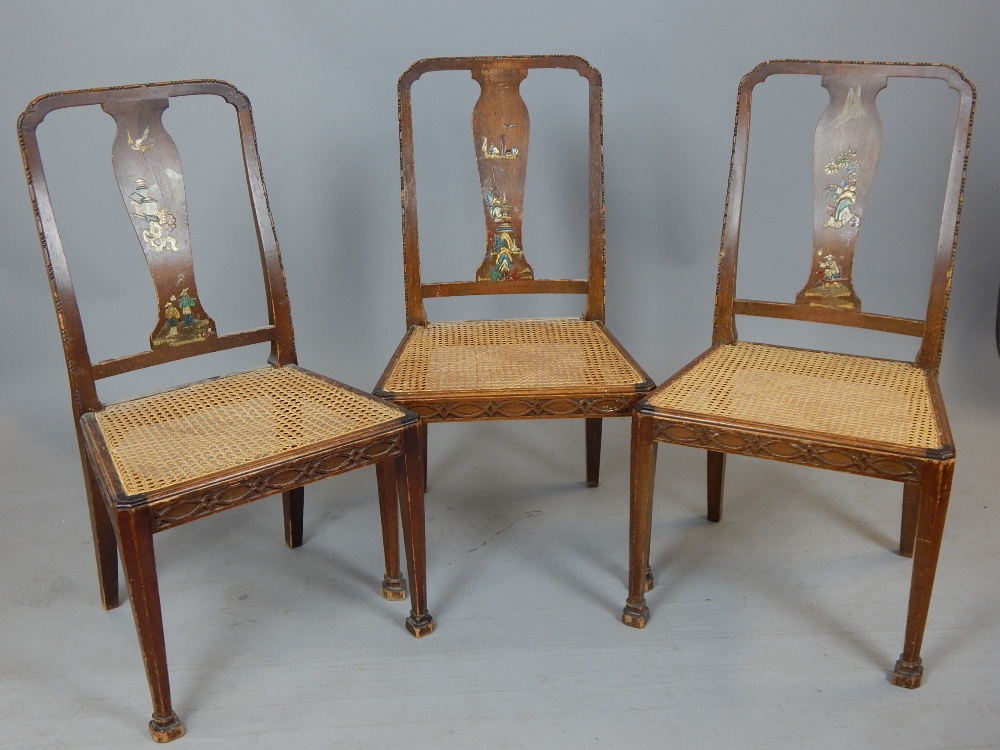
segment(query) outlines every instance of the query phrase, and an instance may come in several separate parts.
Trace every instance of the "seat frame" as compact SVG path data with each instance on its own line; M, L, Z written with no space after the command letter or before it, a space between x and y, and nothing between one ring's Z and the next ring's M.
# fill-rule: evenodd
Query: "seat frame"
M921 685L923 670L920 653L954 470L954 444L937 380L971 136L976 91L959 70L947 65L826 61L778 60L761 63L740 82L719 264L712 347L636 405L631 436L629 595L621 618L629 626L644 628L650 613L644 595L654 584L649 565L653 489L658 442L686 445L707 450L707 518L715 523L721 520L726 456L732 454L753 456L898 481L904 484L899 554L914 558L904 648L890 679L896 685L913 689ZM926 316L918 320L861 312L859 301L839 307L810 304L801 291L794 304L736 298L737 253L748 150L752 93L756 85L775 74L820 75L832 98L826 113L836 113L850 107L852 95L844 87L861 86L874 112L874 98L890 77L942 79L959 94L957 119ZM923 371L941 438L940 448L923 449L749 422L655 406L649 402L718 348L737 342L735 315L759 316L835 324L919 337L921 344L913 366ZM830 141L829 114L825 114L817 128L817 152ZM840 232L847 266L851 262L858 232ZM862 126L870 142L881 142L881 126ZM815 262L810 279L822 279L822 269Z
M585 421L587 487L598 486L603 417L628 416L635 402L656 385L605 328L605 223L602 131L602 87L600 73L583 58L568 55L432 58L418 60L400 76L398 86L405 305L407 332L372 392L410 409L419 416L424 449L424 472L428 423L508 419L583 417ZM487 156L485 149L494 147L493 136L482 142L482 158L477 154L484 197L489 189L485 159L500 159L506 166L498 178L512 205L512 234L519 241L528 140L527 110L517 88L531 69L554 69L573 70L588 81L588 176L588 271L586 279L535 279L528 263L515 255L514 266L522 271L518 278L498 282L487 277L491 243L495 241L487 215L487 254L475 280L425 283L421 276L418 230L411 88L422 75L437 71L468 71L483 89L471 116L475 143L478 151L480 133L492 132L502 117L524 118L509 138L520 146L522 158L514 160L505 142L498 140L509 161L496 153ZM481 392L439 390L416 393L393 392L385 384L416 328L428 325L424 299L495 294L581 294L587 297L582 319L594 322L642 378L633 390L610 392L592 389L516 389Z
M153 541L153 534L272 494L282 494L285 542L292 548L302 545L304 485L372 463L377 468L386 570L381 594L392 601L406 598L406 585L401 573L397 529L401 511L412 604L406 627L417 637L433 632L433 621L426 608L424 556L424 522L420 439L415 415L391 404L399 418L271 457L244 463L236 469L130 496L120 482L96 416L105 407L98 395L96 381L158 364L247 345L270 342L270 366L297 368L292 324L284 274L261 171L249 99L229 83L213 80L192 80L50 93L36 98L18 118L18 131L25 172L62 339L96 554L101 599L106 610L119 606L117 550L121 557L153 703L153 715L148 728L154 740L164 743L182 735L185 729L172 708ZM99 105L116 120L118 131L112 151L114 166L128 206L123 174L138 167L155 176L168 166L180 173L179 156L159 118L173 96L218 95L235 108L246 176L263 270L269 325L250 330L218 335L204 323L209 332L179 345L164 345L156 331L174 328L163 312L150 339L152 349L109 360L92 361L43 169L36 129L50 112L69 107ZM173 235L182 240L169 253L150 250L136 228L161 303L182 269L193 291L194 270L187 238L186 199L182 188L173 191ZM371 399L367 394L310 372L313 377Z

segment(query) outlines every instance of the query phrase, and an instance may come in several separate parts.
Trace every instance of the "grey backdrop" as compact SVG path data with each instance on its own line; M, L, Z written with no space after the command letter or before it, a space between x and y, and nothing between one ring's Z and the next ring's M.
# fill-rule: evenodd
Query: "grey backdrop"
M14 135L16 116L34 96L53 90L192 77L218 77L236 83L253 101L263 166L288 276L301 363L360 386L371 387L403 331L395 82L399 74L418 57L445 55L579 53L601 70L604 78L609 325L658 381L707 346L737 81L758 62L775 57L940 61L959 66L978 87L979 99L944 362L945 396L970 399L993 409L998 370L992 330L998 280L992 207L1000 139L994 37L1000 29L1000 6L993 2L845 2L834 15L820 2L584 3L422 3L178 2L147 11L109 1L70 5L42 0L7 13L0 34L5 83L0 122L8 123L8 137L0 141L0 227L4 227L0 260L0 299L5 301L0 403L6 425L14 424L66 455L72 450L61 353ZM418 113L432 126L451 117L466 178L474 181L466 109L475 98L474 83L461 77L441 111L418 106L441 94L430 81L417 83ZM96 213L94 205L68 206L67 232L78 228L85 249L135 258L113 193L104 203L118 233L109 238L96 220L85 227L76 220ZM108 285L95 284L104 312L126 310L139 346L152 323L151 296L140 263L131 295L107 302ZM574 205L551 207L541 200L526 240L530 261L546 265L549 240L575 220ZM474 196L465 235L440 235L460 253L448 271L455 279L471 273L482 252L481 220ZM462 206L463 192L446 184L433 159L419 164L421 207L433 212L432 198ZM107 117L90 115L98 134L82 165L94 171L79 185L109 186ZM228 146L232 125L226 118L180 142L187 171L198 170L206 141ZM204 302L223 328L236 325L240 303L222 289ZM804 283L805 258L781 265L773 295L790 295ZM556 130L545 130L541 110L532 119L538 139L577 126L571 96L556 111ZM205 192L242 191L238 171L213 179L206 166ZM890 300L919 299L920 279L888 290ZM51 139L58 155L80 149L68 130ZM772 227L781 224L782 198L761 207ZM210 233L195 257L207 276L212 262L205 249L218 241ZM195 213L195 243L217 221ZM556 175L572 186L584 167L573 166ZM254 279L253 269L228 281L230 291ZM437 211L421 227L427 244L438 238L431 225ZM583 130L572 132L565 149L576 154ZM530 180L545 172L539 147ZM548 191L546 182L530 182L536 200ZM550 99L542 75L535 100ZM4 476L23 470L0 458ZM582 95L583 85L570 81L569 93ZM67 195L94 197L76 187Z
M3 77L0 140L0 347L0 473L5 491L0 508L0 544L8 549L33 542L12 532L15 518L31 512L86 523L61 350L13 129L18 114L34 96L54 90L198 77L229 79L251 97L261 156L286 268L301 364L358 386L371 388L403 332L396 78L412 61L426 56L568 53L582 55L604 73L609 323L614 332L658 382L708 345L737 81L758 62L781 57L948 62L957 66L978 86L979 97L942 375L959 449L980 442L965 466L989 476L997 412L998 361L993 330L998 280L995 210L1000 159L1000 83L996 59L1000 6L995 0L845 0L837 4L807 0L668 2L274 2L68 3L37 0L6 8L0 30ZM44 144L71 164L56 202L81 254L74 271L85 286L84 311L110 328L91 342L101 354L140 347L154 319L150 287L114 192L108 164L109 119L97 112L76 125L54 119ZM245 249L250 235L228 192L243 190L225 118L200 129L183 125L184 105L170 108L190 179L196 260L205 306L224 330L255 316L253 267L228 269L212 253ZM440 96L441 105L418 104L418 115L441 130L422 129L421 206L430 212L423 239L454 254L438 266L456 278L471 274L482 255L482 227L477 198L452 186L475 184L467 126L474 85L460 76L440 84L420 81L415 96ZM556 156L548 166L536 148L529 187L541 204L525 238L529 260L547 269L585 235L579 226L582 131L578 125L579 100L560 94L562 78L541 76L526 86L536 137L552 145ZM953 102L945 93L925 109L894 109L887 90L887 117L904 123L904 155L895 159L910 185L942 165L940 152L919 159L926 128L949 127ZM863 300L886 291L889 308L919 314L926 284L904 264L874 270ZM753 226L766 238L778 231L798 192L793 185L771 184L754 193ZM791 248L790 260L750 280L774 282L774 294L787 298L804 283L807 253ZM468 209L466 219L445 232L430 225L453 209ZM115 257L111 279L91 273L98 259ZM123 390L148 391L160 375L127 382ZM548 311L549 302L518 300L518 312ZM201 364L169 372L177 381L199 377ZM457 138L462 165L443 156ZM862 254L883 234L862 233ZM66 553L51 539L52 566ZM91 565L88 555L74 549L73 563ZM200 198L219 203L197 214ZM882 353L884 344L865 340L864 347ZM73 178L73 165L94 170ZM577 78L568 91L583 95ZM105 231L104 214L118 224ZM790 332L800 344L808 333Z

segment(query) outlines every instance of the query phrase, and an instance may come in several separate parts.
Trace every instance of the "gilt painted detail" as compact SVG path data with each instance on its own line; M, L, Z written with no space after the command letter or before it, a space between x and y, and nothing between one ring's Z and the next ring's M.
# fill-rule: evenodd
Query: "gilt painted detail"
M825 166L825 174L838 175L842 178L837 182L828 184L826 189L829 218L824 227L838 229L846 226L859 227L861 218L856 202L858 197L858 172L860 165L856 149L849 149L830 160Z
M491 281L516 281L522 278L515 266L515 258L524 254L517 244L511 222L511 212L509 203L505 195L497 188L487 194L486 201L488 213L493 223L493 245L491 254L489 275Z
M176 238L168 233L176 229L177 224L175 216L159 206L158 200L151 195L152 190L143 178L137 178L135 182L135 189L129 197L133 209L131 216L147 221L147 228L142 231L142 238L155 252L159 253L167 250L175 252L179 250ZM154 184L153 189L158 188Z
M131 150L138 151L144 153L153 145L150 139L149 132L150 128L147 126L141 135L138 139L133 139L131 135L130 131L126 130L127 140Z
M487 137L483 136L481 148L483 154L486 159L513 159L517 158L519 152L518 147L508 146L506 136L502 134L499 138L499 146L492 142L488 141ZM508 128L513 126L504 126Z
M200 309L197 298L192 295L189 288L185 287L175 294L164 304L163 317L165 321L152 340L152 349L165 348L202 340L214 335L213 322L204 316L204 312Z
M822 255L822 251L818 251L819 256L817 265L820 271L820 278L819 282L804 290L801 295L809 304L846 309L852 309L856 307L854 291L851 286L850 278L843 274L840 265L832 254Z

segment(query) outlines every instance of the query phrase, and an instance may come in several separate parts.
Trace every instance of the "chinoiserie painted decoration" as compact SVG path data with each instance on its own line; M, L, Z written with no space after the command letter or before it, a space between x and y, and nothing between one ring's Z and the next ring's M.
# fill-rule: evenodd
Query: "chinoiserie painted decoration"
M816 128L814 150L814 219L812 263L807 283L795 298L797 303L838 309L859 310L862 304L852 284L853 259L867 200L882 144L882 124L875 105L875 97L886 85L886 78L830 78L823 80L831 99Z
M483 198L486 223L486 250L484 259L476 273L476 281L506 282L534 279L533 271L524 256L521 236L523 203L529 135L528 111L519 91L519 85L526 75L526 69L475 69L472 74L481 86L480 96L473 110L472 127Z
M176 145L163 126L162 115L169 102L163 99L143 102L109 102L102 106L116 121L117 132L112 149L112 163L120 190L152 277L157 297L157 319L150 335L150 346L154 349L177 346L216 336L215 322L206 313L200 301L195 280L182 167Z

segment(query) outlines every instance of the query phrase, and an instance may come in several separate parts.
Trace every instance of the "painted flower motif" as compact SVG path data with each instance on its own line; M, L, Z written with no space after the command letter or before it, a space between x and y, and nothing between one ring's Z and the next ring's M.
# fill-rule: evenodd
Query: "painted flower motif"
M158 212L159 222L168 232L176 229L177 224L175 216L169 213L164 209L160 209Z
M845 226L856 227L860 225L860 216L854 207L858 197L858 170L860 166L856 149L850 149L833 158L825 165L824 170L827 174L843 173L840 182L827 185L826 190L828 198L827 210L830 217L824 227L839 229Z

